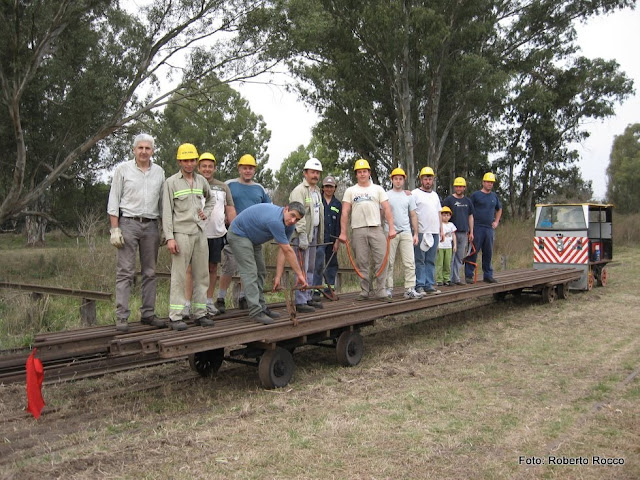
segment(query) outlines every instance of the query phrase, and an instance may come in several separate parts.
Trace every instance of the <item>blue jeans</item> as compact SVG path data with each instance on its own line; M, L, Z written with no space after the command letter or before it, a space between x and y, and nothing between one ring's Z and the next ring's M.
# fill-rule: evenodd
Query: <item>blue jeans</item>
M491 227L479 226L474 226L474 240L473 242L477 252L468 259L475 264L477 261L477 256L480 251L482 252L482 262L483 278L493 278L492 260L492 256L495 233L494 229ZM474 266L467 263L465 269L466 277L474 277Z
M333 245L326 245L317 247L316 254L315 267L312 285L321 285L326 284L321 273L325 267L325 263L327 266L325 271L324 269L324 277L326 277L327 283L333 287L334 287L338 269L338 262L337 253L332 256L333 252Z
M314 272L316 263L317 247L315 246L311 246L304 250L298 249L299 239L297 236L296 238L291 240L291 245L294 249L297 259L301 262L300 266L302 270L306 275L306 280L309 285L313 285ZM305 304L312 299L312 294L310 290L296 290L294 295L296 305ZM314 229L312 238L310 243L314 245L317 243L318 227L313 227Z
M463 265L463 260L466 254L468 243L468 236L467 232L455 232L457 243L457 250L453 255L451 271L451 281L455 283L456 282L460 282L460 269Z
M424 234L419 233L418 245L414 246L414 252L416 272L416 288L423 288L427 290L435 288L436 278L436 261L437 249L439 242L439 234L425 234L427 235L432 235L434 240L433 246L426 252L422 251L419 246L422 240Z

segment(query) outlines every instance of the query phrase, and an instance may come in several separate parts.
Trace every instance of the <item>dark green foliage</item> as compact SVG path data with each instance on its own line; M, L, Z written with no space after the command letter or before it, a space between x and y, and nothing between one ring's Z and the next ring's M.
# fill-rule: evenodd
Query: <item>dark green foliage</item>
M615 137L610 157L610 161L607 171L608 182L607 187L607 195L608 201L614 204L620 213L640 213L640 123L627 126L623 134Z
M437 191L445 196L454 177L461 175L472 183L491 167L502 180L501 187L511 195L507 209L511 214L528 215L536 201L573 190L581 198L589 195L590 188L572 166L577 154L568 146L585 135L580 122L588 118L601 118L613 114L613 105L632 92L632 84L614 62L578 58L574 22L634 4L631 0L606 0L595 2L575 2L564 0L490 2L477 0L454 3L445 0L389 2L381 0L337 2L326 0L284 0L280 34L294 56L290 65L300 80L298 90L322 115L317 131L331 147L339 151L341 160L360 156L372 162L374 180L383 180L394 166L402 166L409 175L409 186L422 166L431 166L437 172ZM500 162L490 165L489 158L500 158Z
M57 212L51 210L58 196L65 195L73 188L87 190L87 186L99 181L100 170L130 157L132 135L147 130L153 123L152 111L179 99L189 98L208 86L200 80L213 75L223 83L254 76L269 69L276 61L265 58L270 39L260 24L270 21L271 15L260 0L243 0L228 2L181 0L157 0L132 15L118 1L96 0L41 0L28 2L2 2L0 9L0 144L0 224L23 217L55 219ZM58 184L64 178L66 185Z
M259 164L256 181L273 187L272 171L263 167L269 159L266 150L270 135L262 117L252 112L246 100L235 90L212 76L201 80L208 85L195 85L199 90L206 93L194 95L187 99L178 99L167 107L158 117L158 122L149 130L156 140L156 160L165 170L168 176L178 171L175 154L179 145L186 142L194 144L200 153L209 152L216 158L217 170L215 177L222 180L237 177L237 161L244 153L251 153Z

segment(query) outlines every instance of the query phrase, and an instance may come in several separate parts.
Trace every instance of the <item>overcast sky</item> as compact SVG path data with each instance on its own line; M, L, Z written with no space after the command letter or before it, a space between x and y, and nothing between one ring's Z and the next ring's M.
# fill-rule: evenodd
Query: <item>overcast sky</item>
M276 170L285 158L300 145L308 143L311 137L311 129L318 119L315 112L282 87L260 84L244 84L238 88L243 96L248 99L253 111L262 115L272 135L268 151L270 158L269 167ZM634 80L636 91L640 90L640 58L637 51L640 46L640 11L625 10L611 15L593 19L585 25L578 26L579 40L583 55L590 58L601 57L608 60L615 59L628 76ZM606 170L614 136L622 134L627 125L640 122L640 94L637 94L616 108L616 116L602 122L592 122L586 125L592 136L577 148L581 155L580 165L584 179L593 181L594 196L598 199L604 198L606 190ZM276 80L282 84L286 79L281 77Z

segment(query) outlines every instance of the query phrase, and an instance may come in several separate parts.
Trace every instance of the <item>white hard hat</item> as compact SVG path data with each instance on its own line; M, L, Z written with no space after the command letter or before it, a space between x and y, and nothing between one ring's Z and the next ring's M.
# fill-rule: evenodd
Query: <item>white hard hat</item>
M426 252L433 246L434 242L433 235L428 233L424 233L426 234L423 234L423 238L419 246L419 247L422 251Z
M317 158L312 157L306 162L303 169L305 170L309 169L318 171L322 172L323 171L321 163Z

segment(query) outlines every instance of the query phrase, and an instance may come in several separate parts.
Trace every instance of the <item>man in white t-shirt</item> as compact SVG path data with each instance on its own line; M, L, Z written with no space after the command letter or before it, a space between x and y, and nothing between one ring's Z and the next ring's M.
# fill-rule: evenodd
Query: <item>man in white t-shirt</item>
M354 169L356 173L357 185L350 187L346 190L342 200L341 233L339 239L342 243L347 243L347 224L351 212L352 242L356 255L355 264L361 275L361 290L358 300L368 300L371 287L369 279L369 260L372 255L375 272L379 273L376 281L375 296L378 300L389 302L393 300L387 295L385 287L387 268L381 269L387 249L387 244L384 231L382 227L381 210L389 227L388 237L394 239L396 235L391 209L388 200L388 196L382 187L371 182L370 167L367 160L360 159L355 162Z
M436 257L438 244L444 237L441 220L441 205L439 197L433 189L435 173L431 167L424 167L420 172L420 187L413 190L411 194L415 196L418 218L419 240L418 245L414 247L414 254L416 266L416 291L420 293L437 294L441 292L435 288L436 282ZM428 235L432 238L424 238Z

